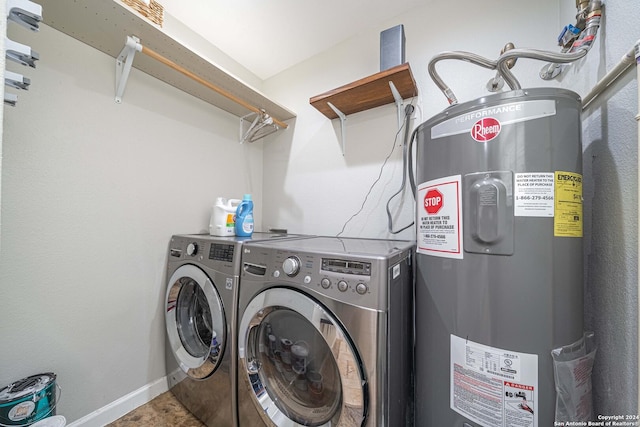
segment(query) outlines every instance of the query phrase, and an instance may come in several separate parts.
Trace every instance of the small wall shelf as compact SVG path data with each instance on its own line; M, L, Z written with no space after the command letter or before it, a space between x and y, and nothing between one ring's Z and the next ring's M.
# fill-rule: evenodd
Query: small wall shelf
M418 92L409 64L405 63L316 96L309 99L310 104L323 114L330 119L340 118L341 126L342 152L344 157L346 145L346 128L345 123L348 115L395 102L398 110L398 126L402 126L402 100L417 96Z
M395 99L389 85L392 81L403 100L418 95L418 90L408 62L327 92L310 98L310 103L323 114L330 119L339 118L338 114L328 105L329 102L344 114L348 115L395 102Z

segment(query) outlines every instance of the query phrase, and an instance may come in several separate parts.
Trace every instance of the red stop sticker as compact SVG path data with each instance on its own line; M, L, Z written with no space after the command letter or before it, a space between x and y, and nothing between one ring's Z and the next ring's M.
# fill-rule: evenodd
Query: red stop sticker
M424 207L427 213L432 215L438 213L443 206L443 196L441 192L435 188L431 190L427 191L423 201Z

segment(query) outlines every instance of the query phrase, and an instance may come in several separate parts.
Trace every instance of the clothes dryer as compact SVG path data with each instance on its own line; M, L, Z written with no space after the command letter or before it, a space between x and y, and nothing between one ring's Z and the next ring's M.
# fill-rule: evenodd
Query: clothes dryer
M304 236L273 233L254 233L252 237L218 237L206 235L176 235L171 238L167 264L167 285L165 297L165 316L167 335L165 358L169 388L179 401L192 413L209 427L237 426L235 381L236 373L235 333L237 296L240 266L240 248L246 241L297 238Z
M283 427L306 426L403 426L412 424L412 255L415 247L413 242L346 238L316 237L311 239L248 243L242 249L242 266L238 313L238 418L240 427L273 426Z

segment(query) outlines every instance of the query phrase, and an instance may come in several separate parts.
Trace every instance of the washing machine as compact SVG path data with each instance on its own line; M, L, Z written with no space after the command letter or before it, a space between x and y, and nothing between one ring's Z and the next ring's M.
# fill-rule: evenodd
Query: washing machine
M238 313L238 418L240 427L273 426L283 427L306 426L403 426L412 424L412 255L415 247L414 242L349 238L317 237L310 239L248 243L243 246Z
M254 240L267 240L304 237L280 233L254 233L252 237L218 237L206 235L174 235L170 241L166 275L167 281L165 304L165 317L167 334L165 358L169 388L179 401L192 413L209 427L219 427L236 426L236 373L235 334L237 295L240 266L240 248L246 242Z

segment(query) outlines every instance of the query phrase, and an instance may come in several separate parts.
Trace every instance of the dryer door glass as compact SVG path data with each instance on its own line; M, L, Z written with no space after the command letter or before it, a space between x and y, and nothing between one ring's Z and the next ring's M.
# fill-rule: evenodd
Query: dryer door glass
M198 379L206 378L214 372L220 363L224 349L226 329L224 311L220 297L209 277L200 269L192 265L183 265L173 274L169 282L166 303L166 323L169 342L173 353L182 368L190 377Z
M324 307L310 297L289 289L269 289L256 297L245 311L241 325L241 359L243 363L245 383L251 387L253 397L261 416L271 418L271 422L280 426L361 425L365 413L366 382L356 352L339 323Z

